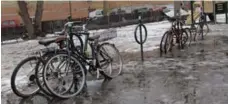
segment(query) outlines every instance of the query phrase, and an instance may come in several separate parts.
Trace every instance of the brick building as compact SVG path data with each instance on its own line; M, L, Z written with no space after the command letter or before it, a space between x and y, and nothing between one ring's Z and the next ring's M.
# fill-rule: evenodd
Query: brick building
M44 4L44 9L43 14L42 21L50 21L61 20L66 19L66 18L70 13L69 5L69 1L45 1ZM95 9L99 8L103 8L103 1L94 1L90 2L84 1L71 1L71 5L72 17L75 18L80 18L87 17L88 15L88 8L95 8ZM1 17L2 18L1 20L2 22L8 20L14 20L18 22L16 23L22 23L20 16L18 15L18 11L17 2L15 1L1 1L1 10L2 8ZM162 5L166 4L170 4L174 2L172 1L107 1L107 4L108 8L115 8L123 6L128 6L143 5L147 4L158 5L162 4ZM28 5L30 16L31 17L33 17L34 16L35 6L36 1L29 1Z

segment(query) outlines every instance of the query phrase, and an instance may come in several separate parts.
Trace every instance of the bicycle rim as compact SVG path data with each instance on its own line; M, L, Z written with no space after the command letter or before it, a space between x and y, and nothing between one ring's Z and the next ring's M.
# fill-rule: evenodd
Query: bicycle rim
M56 55L50 58L47 62L43 70L43 79L46 86L49 91L54 95L61 98L69 98L75 96L80 93L85 84L85 73L83 68L80 62L73 56L72 55L70 56L67 54L56 54ZM53 78L49 77L52 75ZM48 80L49 78L49 82ZM60 58L61 57L63 58ZM82 82L79 82L80 81Z
M166 52L165 51L165 46L166 40L168 33L169 32L165 32L162 37L160 44L160 53Z
M173 40L173 33L172 32L168 32L167 37L165 43L165 47L164 45L165 49L165 53L167 53L167 52L172 50Z
M21 61L14 70L12 75L11 78L11 87L14 93L19 96L22 97L27 97L37 93L39 90L39 88L36 82L35 77L35 66L39 60L38 59L38 58L34 56L35 57L29 57ZM23 73L20 73L21 72Z
M186 44L189 38L188 35L189 34L185 31L187 30L182 29L184 30L180 30L182 31L181 36L181 45L183 48Z
M122 70L123 64L122 58L118 50L113 44L105 43L106 44L102 44L99 48L98 55L97 57L98 63L101 69L101 71L103 71L105 75L111 78L114 78L121 74Z

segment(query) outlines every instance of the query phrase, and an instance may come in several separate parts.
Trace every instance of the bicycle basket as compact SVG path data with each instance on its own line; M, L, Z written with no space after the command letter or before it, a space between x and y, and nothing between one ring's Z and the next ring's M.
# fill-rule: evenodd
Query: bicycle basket
M93 34L95 35L99 35L100 36L99 40L100 42L110 40L117 37L117 30L115 29L109 29L101 32L95 33Z

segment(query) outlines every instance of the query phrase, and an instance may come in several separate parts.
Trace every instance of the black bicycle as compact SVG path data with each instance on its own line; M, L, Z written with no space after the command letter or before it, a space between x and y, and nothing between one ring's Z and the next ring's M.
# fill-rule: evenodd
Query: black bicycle
M118 50L114 45L107 42L103 43L99 43L100 36L97 36L89 37L89 32L85 30L86 31L82 31L72 32L73 29L83 28L84 27L77 26L78 22L69 22L64 25L65 26L64 30L67 37L66 42L67 49L66 47L65 52L66 53L62 53L56 54L47 60L43 70L43 79L44 83L49 91L54 95L61 98L67 98L75 96L81 92L83 87L85 86L85 83L86 77L85 77L87 70L93 75L97 75L98 78L100 74L108 78L113 78L117 76L121 73L122 69L122 58ZM74 44L78 42L74 42L75 37L82 41L81 36L85 36L85 40L84 44L79 42L80 46ZM88 43L91 48L92 52L91 57L86 54L87 46Z
M189 39L189 37L188 33L184 27L183 29L183 24L182 20L181 20L178 18L169 18L169 21L173 22L172 23L171 28L163 34L160 44L160 51L161 55L164 51L165 55L168 51L171 51L173 46L174 46L175 43L177 43L179 49L183 49Z
M204 37L209 33L209 29L210 30L206 20L206 15L203 13L200 14L199 22L196 29L196 34L194 36L194 41L199 40L204 40Z
M38 82L39 76L35 75L43 68L41 68L47 58L59 52L59 49L62 49L63 47L63 40L61 37L57 37L57 38L48 39L40 40L38 44L43 45L47 48L45 48L33 53L33 55L22 60L15 68L12 74L11 79L11 87L14 93L19 96L22 97L28 97L35 94L39 91L41 87L38 87L42 85ZM49 48L48 46L53 43L58 44L58 51L57 52L55 47L53 47ZM43 63L38 65L37 64L37 63Z

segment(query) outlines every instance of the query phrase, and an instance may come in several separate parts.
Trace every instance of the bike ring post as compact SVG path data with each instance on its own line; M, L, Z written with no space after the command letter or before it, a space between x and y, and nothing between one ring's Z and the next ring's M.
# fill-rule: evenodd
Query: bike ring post
M141 61L144 61L143 49L143 45L146 41L147 37L147 31L146 26L142 23L141 16L139 16L139 23L135 29L134 33L135 39L135 40L139 45L140 43L141 53ZM146 30L145 31L145 36L143 37L145 37L143 41L142 34L142 29ZM138 28L140 32L139 36L140 34L140 40L138 40L137 33L137 32Z

